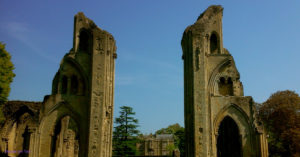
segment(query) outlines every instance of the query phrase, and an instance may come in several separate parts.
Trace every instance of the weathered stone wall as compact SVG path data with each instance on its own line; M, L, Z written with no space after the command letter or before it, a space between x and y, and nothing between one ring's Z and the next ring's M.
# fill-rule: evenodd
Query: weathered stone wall
M27 150L28 152L30 137L29 139L30 134L28 131L28 125L35 124L38 120L38 110L41 106L41 102L36 102L14 101L9 101L5 104L4 108L4 112L5 114L6 120L2 125L0 129L0 156L2 152L2 155L17 156L27 153L22 150ZM9 151L9 153L6 152Z
M190 157L196 157L217 156L217 142L219 125L226 116L231 117L238 126L241 142L241 156L251 156L255 154L258 156L266 156L267 148L266 144L265 133L259 136L254 124L255 122L255 115L253 109L253 101L251 97L243 97L243 86L240 80L240 75L236 67L234 60L229 51L223 48L222 25L223 8L220 6L210 6L207 10L200 15L194 24L186 28L183 34L181 43L183 51L184 69L184 105L186 137L186 154Z
M65 54L60 64L60 67L53 80L52 90L52 94L45 96L43 103L39 102L26 102L18 101L10 102L6 105L5 114L8 119L1 127L0 135L1 139L0 144L0 151L3 152L9 149L13 150L18 149L22 150L25 146L29 148L30 152L27 156L38 157L61 156L103 156L101 157L111 156L113 112L115 60L117 56L116 51L116 42L111 34L97 27L93 21L85 17L83 13L79 12L74 19L74 29L73 46L69 53ZM75 140L74 134L69 130L68 132L69 118L74 120L78 128L79 140ZM21 136L26 132L26 142L23 136ZM16 153L11 153L10 156L16 156ZM61 125L61 127L56 126Z

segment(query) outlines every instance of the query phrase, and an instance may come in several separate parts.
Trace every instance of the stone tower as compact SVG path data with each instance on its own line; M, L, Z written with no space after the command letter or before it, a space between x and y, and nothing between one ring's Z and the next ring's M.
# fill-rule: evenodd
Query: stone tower
M85 17L83 13L79 12L74 19L74 27L73 46L69 52L65 54L60 64L60 67L53 80L52 89L52 94L45 96L44 101L40 110L39 119L37 124L33 124L28 128L30 132L30 143L29 150L31 151L28 155L34 157L47 157L72 156L72 154L78 154L79 157L106 157L111 156L112 148L112 135L113 113L114 96L115 60L117 56L116 51L116 42L111 34L101 29L91 20ZM72 135L71 137L72 130L68 130L69 121L70 117L74 120L78 129L78 140ZM64 150L72 150L67 152ZM69 156L65 154L69 152Z
M197 21L192 25L186 28L183 34L181 43L183 52L184 68L184 107L186 138L186 157L205 157L214 156L212 157L239 156L247 157L254 156L268 156L268 150L266 136L263 126L255 119L254 102L251 96L244 96L243 91L243 86L240 80L240 76L232 56L223 46L222 22L223 10L221 6L212 5L198 17Z

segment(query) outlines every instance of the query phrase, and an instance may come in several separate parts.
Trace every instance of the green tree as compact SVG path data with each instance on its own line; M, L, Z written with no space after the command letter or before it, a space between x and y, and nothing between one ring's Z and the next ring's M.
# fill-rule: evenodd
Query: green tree
M13 77L17 76L13 73L14 66L12 62L11 61L11 56L5 49L5 44L2 44L2 42L0 42L0 123L4 121L5 119L3 115L2 109L3 105L7 102L9 96L10 90L10 85L13 80Z
M140 142L140 140L136 137L138 136L140 131L135 128L139 127L138 123L138 120L133 118L132 115L135 115L135 112L133 112L131 107L124 106L119 108L121 109L120 114L119 118L115 118L115 122L118 126L114 127L113 136L113 151L114 155L130 156L131 155L138 155L139 152L136 148L136 143Z
M162 128L162 129L156 131L157 134L173 134L182 128L180 126L177 122L176 124L170 125L166 128Z
M174 134L174 130L171 128L163 128L157 131L155 132L158 134Z
M157 134L174 134L174 140L175 148L179 148L178 147L180 140L180 138L175 134L176 132L183 129L184 130L183 126L182 128L178 123L174 123L176 124L170 125L166 128L162 128L162 129L156 131Z
M263 123L269 134L268 142L269 152L270 156L281 156L283 157L288 156L292 156L296 157L300 156L300 98L298 94L293 91L285 90L287 91L279 91L271 95L267 101L261 104L257 104L257 108L259 118L263 121Z
M185 156L185 130L182 126L180 129L181 130L179 130L173 134L177 137L178 140L176 141L175 139L175 146L177 146L180 152L180 156L184 156L183 157Z
M166 150L169 151L169 155L171 155L172 154L174 149L176 149L174 145L172 144L170 144L166 146Z

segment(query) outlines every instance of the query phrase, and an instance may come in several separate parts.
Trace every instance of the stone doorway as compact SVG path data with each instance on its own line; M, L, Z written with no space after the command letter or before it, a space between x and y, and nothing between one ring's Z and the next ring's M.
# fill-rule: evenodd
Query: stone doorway
M221 123L219 127L217 141L217 156L220 157L240 157L242 156L241 149L242 148L241 143L241 137L240 135L238 126L234 120L228 116L226 116Z

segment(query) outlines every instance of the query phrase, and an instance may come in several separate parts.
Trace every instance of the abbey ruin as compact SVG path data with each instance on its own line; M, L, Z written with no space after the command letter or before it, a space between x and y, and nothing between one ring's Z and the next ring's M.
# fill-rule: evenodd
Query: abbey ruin
M115 61L117 57L116 50L116 42L111 34L101 29L80 11L74 19L73 48L61 59L60 67L53 79L51 95L45 95L43 102L8 101L5 110L6 121L1 125L0 136L0 156L19 157L108 157L112 156L112 137L114 102ZM200 15L194 24L185 29L181 42L183 53L182 57L184 64L184 110L186 141L186 157L250 157L255 156L268 157L268 150L267 135L261 123L256 119L252 97L243 95L243 86L240 80L240 76L232 56L223 46L222 25L223 8L219 6L211 6Z
M268 157L268 145L265 132L263 127L255 117L254 102L251 96L244 96L242 83L240 81L240 75L235 65L232 55L223 47L222 26L223 8L220 6L210 6L207 10L200 15L194 24L185 29L181 42L183 53L182 59L184 60L184 108L186 135L186 150L187 156L200 157L218 156L219 157L241 157L259 156Z

